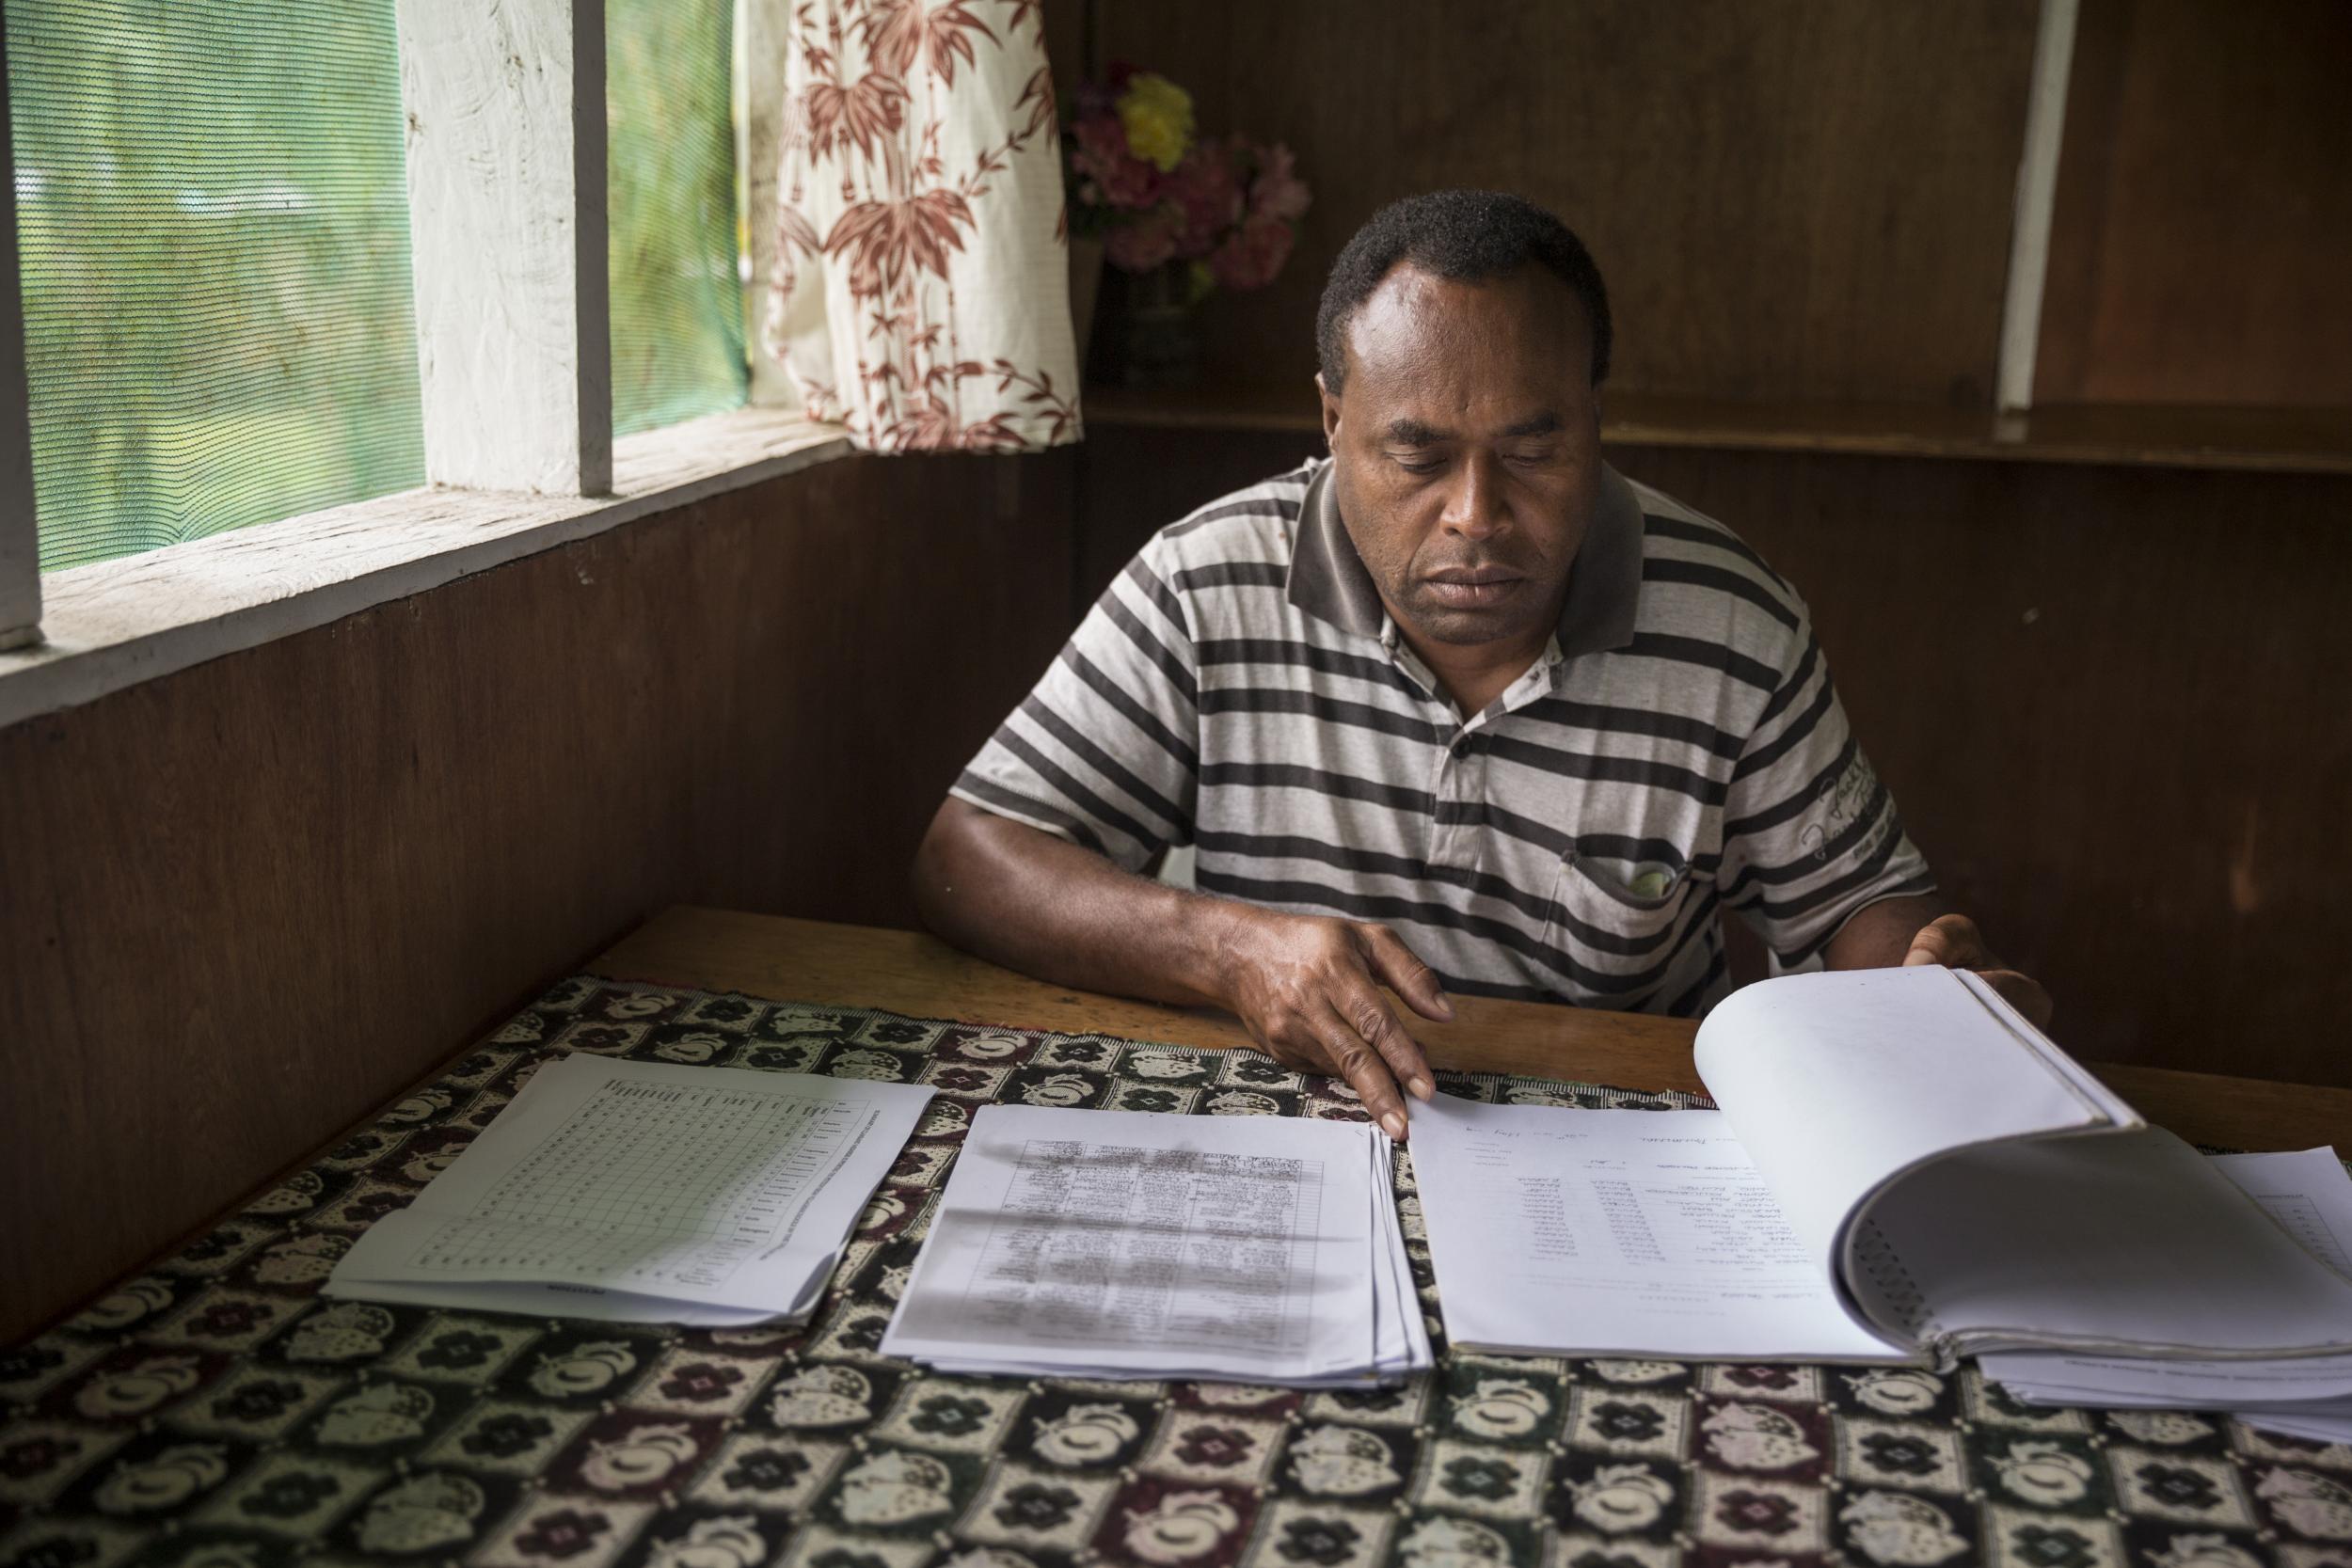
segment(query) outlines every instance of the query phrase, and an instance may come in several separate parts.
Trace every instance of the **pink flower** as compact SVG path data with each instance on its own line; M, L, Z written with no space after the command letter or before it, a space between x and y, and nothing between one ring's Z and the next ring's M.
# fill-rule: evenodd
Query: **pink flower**
M1175 239L1177 253L1188 259L1203 256L1213 249L1243 217L1244 198L1229 147L1206 142L1195 148L1168 176L1163 186L1162 198L1174 203L1180 215Z
M1285 222L1294 222L1305 214L1311 198L1310 188L1295 173L1295 155L1284 144L1276 143L1262 150L1261 167L1250 190L1249 205L1252 215Z
M1155 200L1155 188L1161 178L1150 165L1133 155L1127 145L1125 133L1115 114L1082 114L1073 125L1072 167L1095 188L1090 198L1115 209L1140 210Z
M1134 223L1121 224L1110 230L1105 238L1105 256L1109 263L1132 273L1149 272L1175 256L1181 214L1174 206L1161 206Z
M1208 257L1208 267L1219 285L1236 291L1259 288L1270 282L1287 259L1293 245L1293 234L1287 223L1261 216L1252 216Z

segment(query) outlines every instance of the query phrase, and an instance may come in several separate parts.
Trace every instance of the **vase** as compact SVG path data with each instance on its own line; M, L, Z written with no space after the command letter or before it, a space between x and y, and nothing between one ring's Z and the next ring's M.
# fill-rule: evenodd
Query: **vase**
M1088 365L1092 325L1104 263L1105 242L1073 233L1069 238L1069 287L1076 362L1082 371Z
M1199 383L1201 355L1197 309L1198 299L1190 263L1177 260L1144 273L1125 275L1124 300L1119 322L1119 381L1133 388L1189 388Z

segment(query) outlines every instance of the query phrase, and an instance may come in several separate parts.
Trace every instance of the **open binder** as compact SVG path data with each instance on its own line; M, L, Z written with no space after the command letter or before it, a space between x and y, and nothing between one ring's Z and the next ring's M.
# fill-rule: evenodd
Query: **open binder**
M1411 1144L1449 1334L1458 1347L1534 1354L1670 1354L1688 1359L1906 1360L1947 1369L1961 1357L1996 1351L2049 1350L2188 1358L2287 1357L2352 1352L2352 1281L2314 1256L2195 1149L2145 1121L1970 973L1916 967L1786 976L1737 990L1700 1027L1694 1061L1720 1110L1627 1114L1448 1101L1416 1110ZM1654 1196L1641 1245L1624 1244L1628 1211ZM1565 1234L1569 1250L1524 1244L1532 1226Z

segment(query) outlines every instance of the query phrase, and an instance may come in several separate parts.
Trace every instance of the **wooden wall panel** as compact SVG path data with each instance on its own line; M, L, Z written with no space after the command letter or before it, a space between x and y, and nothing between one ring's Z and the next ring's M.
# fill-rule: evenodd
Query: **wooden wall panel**
M707 501L0 733L0 1028L8 1077L0 1127L0 1343L185 1231L390 1094L554 976L673 900L882 924L914 922L904 874L916 839L957 768L1044 666L1066 629L1072 457L849 459Z
M2037 373L2037 401L2352 405L2352 97L2344 87L2352 61L2352 8L2336 0L2083 0L2060 167Z
M1571 6L1475 1L1435 11L1411 0L1286 0L1280 4L1103 7L1105 55L1165 73L1195 92L1201 127L1288 141L1317 195L1297 255L1273 287L1250 295L1216 295L1207 308L1207 377L1216 383L1305 380L1312 375L1311 317L1329 262L1355 228L1387 200L1448 184L1512 188L1558 211L1591 245L1610 284L1622 328L1617 384L1633 391L1760 399L1919 400L1978 406L1990 401L2036 10L2034 0L1948 6L1886 6L1879 0L1607 0Z
M2057 1037L2087 1057L2352 1085L2341 1020L2352 1015L2351 907L2352 705L2342 695L2352 650L2341 590L2352 577L2352 479L2007 462L1621 447L1616 465L1728 522L1804 592L1859 734L1956 903L1979 916L2000 949L2046 981L2058 1001ZM1294 465L1314 442L1301 434L1098 430L1082 468L1079 594L1089 597L1154 528L1216 494Z

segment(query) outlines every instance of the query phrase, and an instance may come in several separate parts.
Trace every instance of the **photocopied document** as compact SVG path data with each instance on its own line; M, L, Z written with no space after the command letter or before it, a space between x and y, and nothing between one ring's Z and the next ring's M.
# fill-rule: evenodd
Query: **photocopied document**
M1828 1276L1719 1111L1695 1110L1645 1113L1480 1103L1443 1095L1413 1110L1411 1150L1453 1342L1465 1348L1509 1354L1633 1354L1820 1361L1906 1361L1910 1353L1863 1329L1839 1304Z
M990 1105L977 1115L882 1350L962 1372L1233 1377L1281 1383L1360 1383L1430 1365L1430 1348L1405 1259L1391 1182L1391 1143L1376 1128L1352 1123Z
M723 1325L805 1313L816 1302L851 1227L914 1128L932 1091L923 1086L572 1055L548 1063L414 1203L377 1221L336 1267L326 1290L333 1295L612 1319Z

